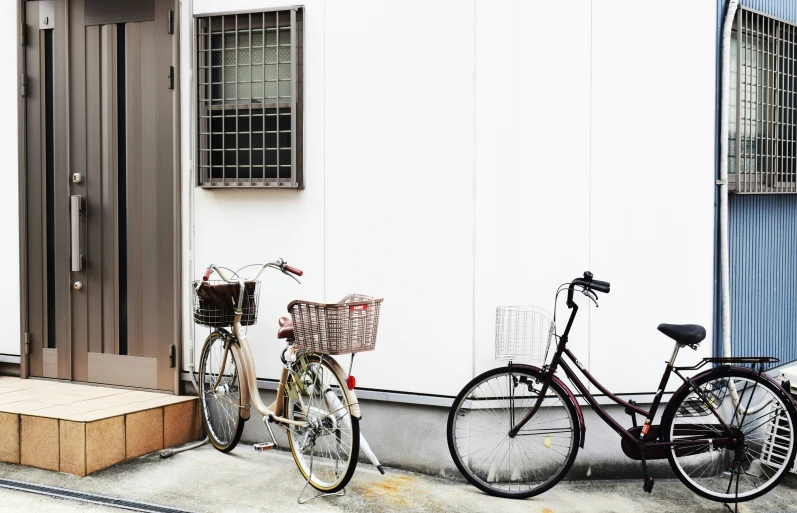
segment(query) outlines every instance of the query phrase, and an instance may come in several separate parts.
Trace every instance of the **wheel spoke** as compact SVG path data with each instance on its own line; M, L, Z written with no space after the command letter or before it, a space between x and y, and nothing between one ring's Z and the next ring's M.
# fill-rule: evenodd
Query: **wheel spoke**
M206 432L218 448L231 449L237 442L236 438L242 420L240 416L240 391L237 386L238 381L238 370L232 351L228 353L223 369L221 368L225 350L225 342L223 338L212 335L205 345L200 361L200 398L203 414L203 422ZM217 382L218 386L214 388Z
M705 496L714 500L730 502L737 500L746 500L764 493L776 484L788 469L787 464L793 458L795 428L792 414L777 393L763 379L751 374L732 374L736 371L719 370L726 376L704 378L704 381L695 383L701 393L690 391L674 408L677 417L669 421L669 432L664 434L672 441L695 439L695 445L673 446L669 449L674 469L688 485ZM733 431L726 432L716 415L723 418ZM730 391L734 386L738 393L738 403L734 403ZM707 404L710 400L715 414ZM716 439L728 440L717 443Z
M288 377L288 385L299 382L304 384L300 400L286 399L289 418L304 420L308 423L307 427L289 431L290 444L302 472L310 477L310 483L319 490L327 491L343 487L350 477L356 463L359 441L358 429L353 429L357 419L352 419L349 413L346 395L342 393L344 385L326 364L315 356L309 357L301 356L295 365L295 372ZM335 400L326 401L324 393L328 391L328 396L334 396L339 404L335 405ZM308 445L300 449L307 437Z
M458 397L450 416L448 435L453 456L470 481L491 493L522 497L530 496L558 481L572 462L577 446L575 418L562 393L553 383L549 388L541 406L514 439L509 437L509 430L530 412L537 402L540 391L532 386L540 376L523 369L514 368L510 370L493 371L472 382Z

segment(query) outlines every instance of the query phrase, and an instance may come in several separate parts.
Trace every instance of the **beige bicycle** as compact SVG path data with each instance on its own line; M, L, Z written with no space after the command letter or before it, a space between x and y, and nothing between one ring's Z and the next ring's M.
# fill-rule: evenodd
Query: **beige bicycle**
M261 413L272 441L254 445L257 450L267 450L278 446L271 423L286 429L289 446L296 463L307 482L299 496L299 503L321 496L335 494L342 495L355 470L360 448L383 475L384 471L359 430L360 408L354 389L355 381L330 355L351 354L353 364L354 353L374 349L382 299L375 299L369 296L351 295L334 304L294 301L287 306L290 316L279 319L278 339L285 340L286 346L281 355L282 369L275 401L269 405L264 404L259 393L254 363L244 327L256 324L259 299L259 277L266 268L273 268L296 280L304 273L280 259L261 265L251 280L240 277L242 269L235 271L214 265L208 266L201 281L194 282L194 319L196 323L214 329L205 341L201 354L198 383L203 425L211 443L222 452L230 452L240 441L245 421L249 419L252 407ZM322 493L305 500L300 499L308 484ZM215 271L220 280L208 280Z

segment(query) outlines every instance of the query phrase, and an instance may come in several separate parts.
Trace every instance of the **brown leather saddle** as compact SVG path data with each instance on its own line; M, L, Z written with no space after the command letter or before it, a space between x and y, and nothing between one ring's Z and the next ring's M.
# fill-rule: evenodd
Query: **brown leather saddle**
M289 317L282 317L278 320L280 328L278 329L277 338L280 339L294 339L294 327L292 321Z

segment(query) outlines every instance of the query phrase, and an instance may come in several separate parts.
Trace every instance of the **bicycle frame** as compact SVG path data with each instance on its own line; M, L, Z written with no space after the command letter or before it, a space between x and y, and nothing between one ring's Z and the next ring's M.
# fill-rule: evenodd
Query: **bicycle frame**
M699 389L692 386L688 378L682 375L680 371L688 368L679 368L674 366L675 359L683 345L676 343L673 353L666 367L650 409L646 410L619 397L608 390L581 364L573 353L566 347L569 333L578 309L577 304L571 303L572 311L564 332L557 345L557 349L547 370L536 403L528 414L508 432L510 437L514 437L539 409L557 368L561 367L567 376L601 419L622 437L636 445L641 442L647 447L656 447L663 448L681 445L694 445L703 439L694 439L668 442L658 441L645 441L644 437L647 433L647 429L643 428L638 436L620 425L598 402L564 359L565 355L583 373L586 378L615 403L643 416L645 420L643 426L651 425L659 408L664 390L672 373L676 374L687 386L691 386L693 391L699 395L703 395ZM733 432L708 399L706 404L729 436L711 438L714 444L730 442Z
M243 331L241 324L243 297L245 286L245 279L232 280L227 278L221 270L215 266L211 266L223 280L229 283L238 283L239 289L238 308L234 311L233 330L231 334L223 329L218 330L225 337L225 350L223 355L221 368L223 369L230 351L238 365L239 371L241 402L241 417L247 420L250 416L252 406L265 417L279 424L305 427L308 422L291 420L283 416L283 399L285 391L285 387L289 373L288 369L283 367L277 389L275 401L270 405L266 405L260 397L257 381L255 366L247 336ZM342 387L342 391L347 400L350 415L354 418L361 419L361 413L355 392L347 387ZM334 358L329 358L324 361L332 368L334 372L344 380L347 375ZM252 280L256 280L267 267L276 267L275 263L266 263L261 267ZM223 375L220 374L213 388L217 388ZM323 359L325 355L318 355Z
M253 358L247 336L242 332L240 322L242 311L236 311L233 327L233 333L230 334L224 330L219 330L225 334L225 350L222 360L222 369L230 351L238 364L242 407L241 414L244 419L249 418L252 406L265 417L270 419L279 424L305 427L307 422L291 420L283 416L283 397L289 372L286 368L282 369L281 375L277 388L277 396L274 402L269 405L265 404L260 397ZM342 391L346 396L350 415L354 418L362 418L355 392L344 387ZM339 376L346 376L345 372L333 357L323 360L332 367Z

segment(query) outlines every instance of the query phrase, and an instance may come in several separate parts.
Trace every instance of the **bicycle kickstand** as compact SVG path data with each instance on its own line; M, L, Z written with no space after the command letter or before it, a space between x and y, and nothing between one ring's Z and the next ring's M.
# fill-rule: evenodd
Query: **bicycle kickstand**
M638 440L638 448L640 455L643 473L643 490L649 494L652 492L655 482L653 477L649 476L647 468L645 453L645 448L643 440Z
M310 457L310 466L306 481L297 499L298 504L302 505L312 500L320 498L331 497L341 497L346 495L346 491L345 488L337 492L329 493L318 493L305 499L301 499L305 491L310 484L310 481L313 474L314 460L314 448L311 448Z

